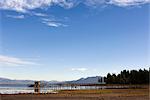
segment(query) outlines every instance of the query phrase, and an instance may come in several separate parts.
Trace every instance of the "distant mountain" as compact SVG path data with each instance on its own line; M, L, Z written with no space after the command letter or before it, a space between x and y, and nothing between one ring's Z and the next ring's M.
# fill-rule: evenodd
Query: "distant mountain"
M35 82L32 80L14 80L6 78L0 78L0 84L33 84Z
M0 84L25 84L23 85L35 84L33 83L37 80L14 80L6 78L0 78ZM46 84L54 84L59 82L57 81L41 81L41 83Z
M102 77L100 76L94 76L96 77L92 77L82 78L77 80L69 81L62 82L56 81L41 81L41 85L42 84L46 86L50 85L51 84L67 84L65 83L74 84L102 84L104 83L100 81L102 81ZM14 80L6 78L0 78L0 85L7 84L17 85L15 84L19 85L17 84L24 85L28 85L35 84L33 83L37 80Z
M94 76L96 77L92 77L82 78L78 80L70 81L68 81L68 83L73 84L104 84L104 82L102 82L102 77L100 76Z

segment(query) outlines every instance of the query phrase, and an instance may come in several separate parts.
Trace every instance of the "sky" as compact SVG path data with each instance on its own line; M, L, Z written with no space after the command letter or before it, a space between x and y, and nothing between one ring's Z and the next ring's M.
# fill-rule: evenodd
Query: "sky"
M83 77L96 76L105 76L109 73L118 73L122 70L126 69L128 70L144 68L148 69L150 64L149 53L149 42L150 44L149 37L150 32L149 29L149 6L150 0L0 0L0 77L15 79L45 80L56 80L60 81L69 80L73 80L78 79Z

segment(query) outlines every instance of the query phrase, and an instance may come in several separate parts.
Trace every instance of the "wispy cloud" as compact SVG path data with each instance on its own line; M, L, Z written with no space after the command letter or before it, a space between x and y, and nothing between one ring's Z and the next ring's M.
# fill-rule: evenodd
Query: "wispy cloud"
M150 3L150 0L85 0L87 1L83 3L86 4L88 6L93 6L106 5L114 5L122 7L133 6L142 5L143 4Z
M65 8L71 8L73 6L72 2L67 2L67 0L0 0L0 8L2 9L9 10L13 10L19 12L28 12L28 10L32 10L37 8L41 8L48 7L54 5L58 5Z
M7 15L7 17L11 18L20 19L24 19L26 17L23 15Z
M150 0L111 0L107 3L110 4L112 4L118 6L124 7L131 6L136 6L148 3L150 3Z
M103 5L108 1L104 0L87 0L84 2L83 3L88 6L93 6L102 5L103 3Z
M65 26L67 26L61 23L50 21L52 22L41 22L43 23L50 27L56 27Z
M33 12L32 14L39 17L48 17L48 15L43 13L41 13Z
M84 72L88 70L87 68L73 68L70 70L75 71Z
M40 12L35 12L34 13L35 9L39 9L46 10L42 8L51 9L51 6L56 6L54 5L60 6L64 8L70 9L71 8L78 6L80 4L85 4L83 5L88 6L88 8L100 6L105 7L113 5L120 7L138 6L145 4L146 4L150 3L150 0L0 0L0 10L10 10L18 12L22 14L23 12L23 15L12 15L7 15L7 17L19 19L22 19L26 17L24 15L27 14L30 16L38 16L40 18L44 18L46 19L42 19L42 23L50 27L59 27L61 26L64 27L68 26L64 24L60 21L53 19L49 18L49 14L45 14Z
M150 0L0 0L0 9L9 10L13 10L18 12L22 12L24 13L29 11L32 10L39 8L47 8L47 7L49 8L50 6L57 5L62 7L70 9L69 8L75 7L80 4L84 4L88 6L105 5L114 5L122 7L131 6L141 5L143 4L150 3Z
M25 60L24 60L20 58L8 56L0 55L0 64L4 65L15 66L29 65L37 65L37 63Z
M56 21L53 17L52 19L48 18L43 18L42 21L43 24L45 24L50 27L58 27L63 26L61 27L66 27L68 25L63 24L58 21Z

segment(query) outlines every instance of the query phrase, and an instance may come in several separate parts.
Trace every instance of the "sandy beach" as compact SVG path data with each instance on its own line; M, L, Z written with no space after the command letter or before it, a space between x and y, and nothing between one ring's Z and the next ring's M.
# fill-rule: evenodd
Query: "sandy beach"
M6 94L0 95L0 100L149 100L149 90L148 88L146 89L113 89L97 90L64 90L57 92L59 93L53 94Z

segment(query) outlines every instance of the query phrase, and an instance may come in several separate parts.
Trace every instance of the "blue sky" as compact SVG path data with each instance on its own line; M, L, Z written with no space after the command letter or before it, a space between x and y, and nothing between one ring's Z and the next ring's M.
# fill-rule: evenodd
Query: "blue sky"
M5 77L15 79L23 79L46 80L57 80L61 81L66 80L72 80L77 79L82 77L95 76L105 76L108 72L113 73L117 73L124 69L132 69L147 68L148 70L149 64L148 56L149 52L149 9L149 0L101 0L103 1L95 0L76 1L68 0L46 0L48 1L40 0L35 1L21 0L20 1L14 0L2 0L0 3L1 6L0 9L1 18L0 16L0 77Z

